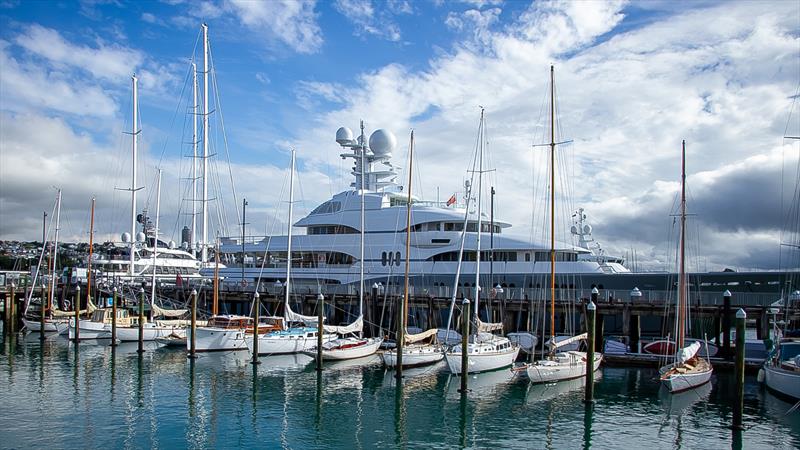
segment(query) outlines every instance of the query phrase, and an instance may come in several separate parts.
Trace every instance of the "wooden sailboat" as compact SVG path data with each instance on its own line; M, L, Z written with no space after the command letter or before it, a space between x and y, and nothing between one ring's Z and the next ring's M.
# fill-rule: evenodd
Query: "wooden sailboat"
M495 370L511 366L518 356L520 347L510 341L507 337L494 335L492 331L502 330L502 323L483 323L479 317L480 288L482 212L481 205L483 162L483 151L485 139L485 129L484 110L481 108L481 114L479 131L478 166L476 171L478 175L477 202L476 269L475 273L474 308L473 318L475 325L475 332L470 338L467 349L468 355L468 373L475 373ZM460 374L462 370L462 355L460 346L456 346L444 355L449 369L452 374Z
M531 383L547 383L586 377L587 353L575 350L556 352L557 349L586 339L586 333L565 339L557 340L555 332L555 227L555 145L555 106L554 69L551 65L550 101L550 133L551 137L550 148L550 228L551 244L550 253L551 257L550 288L550 350L548 356L526 366L526 371ZM602 353L595 353L594 361L591 362L594 370L598 370L602 360Z
M365 199L367 189L365 173L367 142L364 132L364 124L362 120L360 127L361 131L360 139L355 144L346 144L356 151L354 156L359 160L357 165L360 171L360 256L359 315L353 323L345 326L325 326L325 330L339 334L340 338L329 341L323 344L322 355L323 360L347 360L374 355L383 341L382 337L372 338L363 338L364 271ZM316 352L316 346L305 353L314 356Z
M679 350L675 353L674 360L671 364L661 367L660 372L661 380L670 392L681 392L704 384L709 381L713 371L712 367L708 361L698 356L698 352L701 348L701 343L696 341L686 346L685 336L686 314L688 305L687 298L688 288L686 279L685 262L686 207L685 188L685 140L682 144L682 156L680 230L679 288L676 320L676 343Z
M290 302L291 288L292 242L295 159L295 151L292 149L289 180L289 196L288 229L286 280L284 286L285 291L284 304L284 318L271 318L279 323L278 329L272 329L258 335L246 341L248 348L252 353L254 346L254 339L258 339L258 355L270 355L299 353L316 346L318 333L317 317L306 316L298 314L291 310ZM323 336L323 342L327 342L336 338L336 334L326 333ZM307 326L289 327L290 322L302 322Z
M412 129L410 142L409 153L407 208L406 248L404 283L404 293L401 307L398 312L400 319L398 326L398 335L397 348L385 351L381 356L385 367L394 368L399 365L404 368L421 366L436 363L444 357L443 348L433 343L425 343L425 341L435 341L438 331L437 329L430 329L421 333L411 335L407 333L406 321L408 316L409 279L410 259L412 194L412 176L414 141L414 133Z

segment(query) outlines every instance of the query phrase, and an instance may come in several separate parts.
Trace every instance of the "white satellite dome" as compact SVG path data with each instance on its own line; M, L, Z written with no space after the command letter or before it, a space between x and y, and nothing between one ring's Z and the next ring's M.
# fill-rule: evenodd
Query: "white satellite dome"
M591 225L587 224L583 226L583 230L584 234L591 234L592 230L592 229Z
M131 241L131 234L127 232L125 232L121 234L121 239L123 243L130 243Z
M168 248L170 249L174 249L176 248L176 244L174 240L170 240L168 243Z
M383 129L379 129L372 133L369 139L369 147L376 156L391 156L392 151L394 150L397 144L396 138L391 131Z
M336 133L336 142L342 145L349 143L353 140L353 133L349 128L345 127L340 127Z
M145 241L145 234L142 232L140 232L136 234L136 241L140 243L146 242Z
M572 225L570 230L572 234L578 234L578 230L576 226L577 225Z

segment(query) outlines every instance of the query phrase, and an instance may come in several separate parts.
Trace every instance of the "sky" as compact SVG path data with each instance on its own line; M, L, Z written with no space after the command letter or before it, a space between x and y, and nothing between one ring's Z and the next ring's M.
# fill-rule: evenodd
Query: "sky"
M533 2L487 0L181 1L0 1L0 239L42 239L42 212L52 216L57 187L62 189L60 240L88 241L91 198L96 198L95 239L117 239L130 225L131 160L131 74L139 78L139 122L138 207L155 211L157 167L162 170L159 232L176 242L191 216L192 99L191 61L202 67L200 25L207 22L211 52L209 234L236 235L243 197L247 199L247 235L285 233L288 166L292 147L298 158L296 220L352 182L349 161L342 161L334 136L340 125L356 130L363 119L368 133L380 128L391 130L399 140L393 161L404 180L410 130L415 130L414 193L431 201L462 191L477 137L480 106L486 110L488 185L496 187L495 216L514 225L508 232L525 239L544 240L547 220L546 191L548 120L550 66L554 66L557 110L557 154L557 235L568 240L572 211L585 207L596 238L609 254L635 256L639 269L664 270L674 264L676 198L680 189L680 143L685 139L691 268L701 270L786 268L791 217L800 165L800 141L783 138L800 135L797 99L800 85L800 3L795 1L719 2Z

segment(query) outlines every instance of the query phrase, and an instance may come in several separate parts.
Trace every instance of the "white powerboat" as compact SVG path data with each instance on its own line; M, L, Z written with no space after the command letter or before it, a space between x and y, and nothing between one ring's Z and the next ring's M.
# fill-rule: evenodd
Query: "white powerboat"
M763 367L763 378L764 382L769 389L782 395L791 398L795 401L800 401L800 339L792 338L786 338L781 341L771 357L765 363Z

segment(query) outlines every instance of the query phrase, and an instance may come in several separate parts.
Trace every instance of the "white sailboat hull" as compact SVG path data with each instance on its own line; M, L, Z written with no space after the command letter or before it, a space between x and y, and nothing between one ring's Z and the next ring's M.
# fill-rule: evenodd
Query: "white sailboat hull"
M516 359L520 349L517 345L510 346L502 351L490 352L475 352L472 344L470 343L467 373L475 373L491 371L511 366ZM446 353L445 357L449 371L453 374L460 374L462 369L462 355L459 348L457 351Z
M49 319L45 319L44 330L47 333L57 333L61 334L67 331L70 323L66 320L56 321ZM41 332L41 325L40 321L23 318L22 320L27 330L31 332Z
M335 361L355 359L373 355L375 354L383 339L379 338L357 339L359 338L344 338L332 340L323 345L322 357L324 361ZM303 353L316 358L316 349L312 348ZM361 341L366 341L362 344L361 345Z
M713 370L709 364L707 370L698 370L685 373L672 374L668 376L663 376L666 372L673 368L674 364L660 368L661 377L662 382L668 390L672 393L680 392L695 388L709 382L713 372Z
M244 329L232 329L209 327L198 327L196 330L195 349L200 352L213 351L230 351L247 350L247 346ZM191 350L192 334L190 327L186 332L187 336L186 344L187 350Z
M146 323L143 328L143 341L151 341L174 334L182 337L186 335L185 328L169 326L169 327L160 326L150 323ZM117 338L123 342L139 341L139 332L138 325L134 327L117 327Z
M535 384L556 382L575 379L587 376L586 375L587 356L586 352L572 351L556 354L555 360L542 360L528 365L526 371L531 383ZM593 371L597 371L601 365L602 359L602 354L594 353Z
M402 368L415 367L433 364L440 361L444 358L444 353L440 347L429 345L410 345L403 348L402 358L403 358ZM388 350L381 354L381 357L385 366L394 369L397 365L397 349L392 350Z
M765 383L767 387L774 391L800 401L800 372L792 372L770 365L764 366L765 376Z
M94 322L90 320L79 320L79 326L80 340L107 339L111 339L111 326L100 322ZM68 337L71 341L75 339L75 332L74 319L70 319L69 326Z
M258 339L258 351L259 355L271 355L301 353L316 347L318 340L318 336L281 335L268 333L269 334L260 335ZM329 342L335 339L337 335L331 334L323 334L323 343ZM253 350L253 339L246 339L246 344L251 353Z

